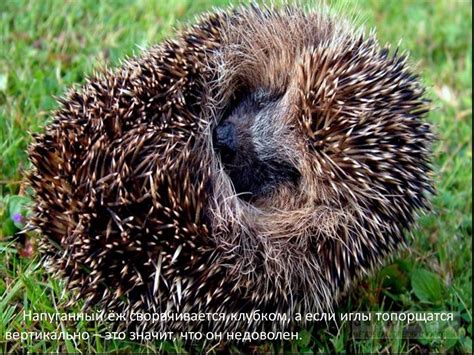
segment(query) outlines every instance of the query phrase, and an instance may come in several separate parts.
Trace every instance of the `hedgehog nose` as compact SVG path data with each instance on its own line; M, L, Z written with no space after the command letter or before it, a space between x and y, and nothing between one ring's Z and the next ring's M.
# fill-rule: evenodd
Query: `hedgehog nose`
M223 154L227 156L234 155L237 151L237 143L236 128L233 122L225 121L220 124L216 128L214 132L214 143L217 149L219 149Z

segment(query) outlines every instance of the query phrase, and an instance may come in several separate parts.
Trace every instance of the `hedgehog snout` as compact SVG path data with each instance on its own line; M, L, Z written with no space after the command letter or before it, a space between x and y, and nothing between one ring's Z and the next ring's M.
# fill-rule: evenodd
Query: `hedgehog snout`
M238 148L237 145L236 128L233 122L225 121L215 128L214 133L214 143L215 147L220 153L223 160L228 160L232 156L236 154Z
M282 149L278 146L285 143L277 136L279 131L274 125L279 116L275 109L275 102L259 98L255 95L251 95L237 103L229 115L223 118L214 130L213 135L213 141L214 147L226 172L230 178L239 197L247 201L261 197L273 191L282 183L295 183L300 174L279 152Z

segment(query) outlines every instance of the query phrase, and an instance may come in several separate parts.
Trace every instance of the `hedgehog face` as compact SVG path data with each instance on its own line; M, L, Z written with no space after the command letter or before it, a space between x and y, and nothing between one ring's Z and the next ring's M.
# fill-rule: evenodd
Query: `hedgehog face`
M258 199L272 193L282 184L292 186L296 185L300 174L291 162L284 145L291 141L291 132L282 125L283 105L281 97L273 97L261 91L245 97L231 107L221 121L214 130L214 146L220 157L222 163L234 186L235 191L243 199L248 201Z

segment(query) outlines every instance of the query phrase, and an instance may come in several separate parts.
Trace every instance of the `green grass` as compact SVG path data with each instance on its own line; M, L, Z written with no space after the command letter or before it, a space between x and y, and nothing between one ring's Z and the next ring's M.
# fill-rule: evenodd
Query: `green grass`
M23 189L24 174L28 166L26 149L31 139L31 132L38 132L48 121L50 111L56 107L55 96L59 96L71 85L83 83L87 75L106 65L117 66L124 57L131 55L173 33L173 27L193 20L194 16L207 9L226 4L225 0L129 1L33 1L9 0L0 2L0 297L0 351L54 352L59 351L108 352L182 351L182 345L169 343L142 345L126 341L108 341L95 337L88 340L57 341L47 340L4 341L5 334L12 331L51 332L66 329L71 332L102 333L106 324L79 322L50 323L46 321L23 320L23 311L44 312L72 312L80 310L80 305L66 306L68 295L64 293L61 281L48 277L35 254L30 256L22 243L12 237L22 225L11 220L15 213L28 213L29 191ZM471 3L467 1L397 1L365 0L350 3L345 7L354 8L366 21L368 27L376 26L380 41L397 44L402 37L401 47L408 50L429 89L435 108L428 118L436 128L439 139L434 148L434 167L438 194L433 199L433 213L423 217L411 243L411 252L404 252L373 276L362 281L360 285L341 305L341 311L454 311L460 316L457 326L444 331L447 339L436 339L428 334L414 339L401 339L396 329L386 330L385 339L356 339L348 322L338 327L315 326L303 333L303 339L283 346L264 344L261 350L330 352L339 351L372 352L383 351L394 352L417 351L446 352L467 352L472 350L472 186L472 16ZM384 336L382 327L376 327L376 332Z

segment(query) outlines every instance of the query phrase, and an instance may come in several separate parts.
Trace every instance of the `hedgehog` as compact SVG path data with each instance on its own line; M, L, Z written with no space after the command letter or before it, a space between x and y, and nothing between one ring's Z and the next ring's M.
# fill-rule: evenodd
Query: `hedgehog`
M329 312L360 280L405 246L419 214L429 210L429 195L434 193L431 165L433 133L426 117L431 106L420 79L408 63L407 55L379 44L373 31L367 35L363 29L325 9L308 9L289 4L280 7L240 6L203 15L196 23L178 31L177 35L125 61L119 68L102 70L61 98L52 120L30 145L29 156L32 166L28 179L34 191L34 211L30 223L41 234L40 251L47 269L65 279L65 286L75 296L71 301L84 300L84 307L118 312L193 313L235 314L257 312L277 312L292 320L298 314ZM157 321L128 322L125 326L166 331L214 331L291 329L293 321L244 320L236 316L187 323L176 318Z

